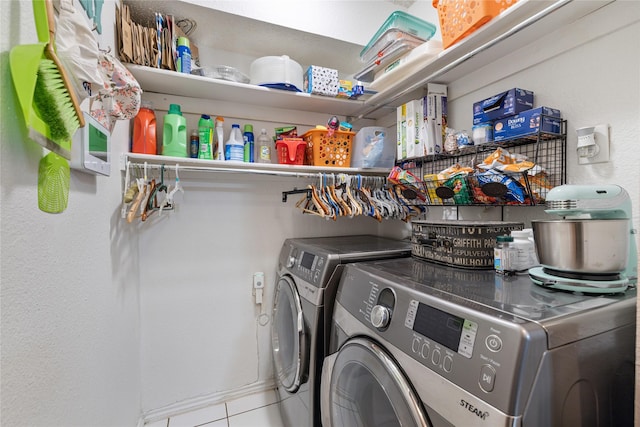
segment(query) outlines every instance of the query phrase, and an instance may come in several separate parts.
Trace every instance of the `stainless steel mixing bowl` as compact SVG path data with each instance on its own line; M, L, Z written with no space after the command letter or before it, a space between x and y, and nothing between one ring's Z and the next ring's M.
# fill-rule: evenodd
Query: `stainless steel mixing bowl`
M629 253L630 225L628 219L577 219L573 220L536 220L532 221L536 250L541 264L545 267L561 271L592 274L613 274L621 272L626 269Z

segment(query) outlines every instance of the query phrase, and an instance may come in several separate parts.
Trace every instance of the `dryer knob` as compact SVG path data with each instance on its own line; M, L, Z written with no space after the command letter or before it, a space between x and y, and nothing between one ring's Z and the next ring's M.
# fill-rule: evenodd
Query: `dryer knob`
M372 325L377 328L384 328L389 325L390 319L390 310L386 307L381 305L377 305L372 308L370 317Z
M296 259L296 258L292 256L290 257L289 257L286 263L286 267L289 268L293 267L295 263Z

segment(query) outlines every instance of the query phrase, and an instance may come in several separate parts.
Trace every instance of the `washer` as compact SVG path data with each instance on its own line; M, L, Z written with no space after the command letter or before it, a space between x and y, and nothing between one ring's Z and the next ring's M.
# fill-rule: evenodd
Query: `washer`
M328 345L325 337L337 286L345 264L359 261L410 256L411 246L409 241L400 241L372 236L346 236L340 237L287 239L284 243L279 256L279 270L274 299L272 337L274 367L282 417L286 427L320 426L319 395L319 380L322 364Z
M352 264L346 267L339 285L333 312L330 353L324 361L321 382L323 427L432 426L522 426L526 427L595 426L633 426L636 289L617 295L593 296L546 289L532 283L527 276L505 277L490 271L471 271L441 266L413 258Z

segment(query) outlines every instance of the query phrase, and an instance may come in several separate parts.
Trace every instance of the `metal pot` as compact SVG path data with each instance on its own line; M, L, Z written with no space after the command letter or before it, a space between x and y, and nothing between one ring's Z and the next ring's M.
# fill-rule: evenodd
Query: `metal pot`
M624 271L627 265L629 253L630 225L628 219L578 219L574 220L536 220L532 221L536 250L541 264L545 267L561 271L592 274L612 274Z

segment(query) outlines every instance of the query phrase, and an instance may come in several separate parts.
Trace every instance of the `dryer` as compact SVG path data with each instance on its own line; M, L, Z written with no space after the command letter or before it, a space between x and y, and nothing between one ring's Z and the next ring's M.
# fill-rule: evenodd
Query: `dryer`
M319 396L319 380L323 358L329 346L325 336L328 330L326 326L330 321L330 314L338 283L345 265L352 262L389 258L410 257L411 245L409 241L401 241L373 236L341 236L337 237L287 239L282 246L279 257L278 277L274 297L272 333L273 356L277 389L281 414L286 427L320 426Z
M442 266L413 258L351 264L346 266L338 288L333 314L330 353L324 361L321 382L323 427L432 426L519 426L523 427L600 426L633 426L636 289L618 295L594 296L547 289L532 283L528 276L505 277L490 271L471 271Z

